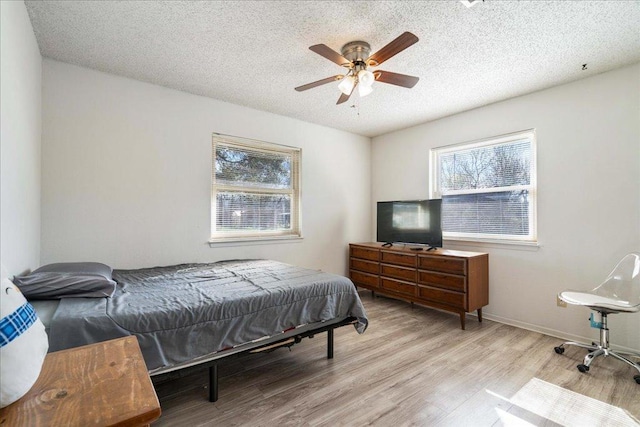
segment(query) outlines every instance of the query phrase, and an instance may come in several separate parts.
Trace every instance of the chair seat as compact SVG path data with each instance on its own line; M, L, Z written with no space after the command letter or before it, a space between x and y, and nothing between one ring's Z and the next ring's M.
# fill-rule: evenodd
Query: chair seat
M633 305L627 301L623 301L606 297L588 292L576 291L572 291L564 291L559 294L560 299L570 304L587 306L597 311L605 310L610 313L625 312L630 313L640 311L640 305Z

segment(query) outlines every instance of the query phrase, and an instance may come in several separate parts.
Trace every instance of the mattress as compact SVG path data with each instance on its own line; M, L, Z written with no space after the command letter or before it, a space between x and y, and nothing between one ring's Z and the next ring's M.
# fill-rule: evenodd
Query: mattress
M189 264L133 270L114 270L113 277L118 286L112 298L63 298L50 322L50 352L129 335L137 336L148 370L166 369L214 353L234 348L306 325L352 317L356 318L355 328L360 334L366 329L368 320L353 283L344 277L269 260L236 260L207 264Z
M30 300L29 302L34 308L38 317L41 321L45 327L45 330L48 334L50 324L59 304L59 300Z

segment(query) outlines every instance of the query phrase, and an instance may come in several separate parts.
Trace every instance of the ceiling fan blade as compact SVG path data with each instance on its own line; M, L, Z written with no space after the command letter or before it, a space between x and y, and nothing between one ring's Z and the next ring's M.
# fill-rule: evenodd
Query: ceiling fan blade
M356 83L353 87L350 93L347 95L343 93L342 92L336 104L337 105L341 104L348 101L350 97L353 93L358 83Z
M316 53L337 64L343 66L349 65L351 62L342 56L342 55L323 44L319 44L308 47L309 49Z
M376 81L391 84L408 88L411 88L415 86L420 78L403 74L402 74L379 70L378 70L374 72L375 78L376 76Z
M346 95L343 93L342 92L336 104L337 105L341 104L347 101L350 97L350 95Z
M336 75L331 77L330 77L310 83L300 86L295 88L295 90L300 92L303 91L322 85L343 79L343 75Z
M395 39L378 51L369 57L366 61L369 64L373 66L377 66L419 41L418 37L409 32L405 32Z

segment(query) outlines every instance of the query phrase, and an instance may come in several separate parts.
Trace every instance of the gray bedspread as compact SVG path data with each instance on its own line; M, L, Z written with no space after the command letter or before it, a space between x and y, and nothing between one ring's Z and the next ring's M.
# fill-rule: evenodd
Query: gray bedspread
M240 260L203 264L190 264L134 270L114 270L113 277L118 284L115 294L110 298L72 298L62 299L50 325L50 352L129 335L137 335L148 370L171 366L211 353L273 335L297 326L351 316L357 318L356 329L361 334L367 327L367 317L352 281L344 277L267 260Z

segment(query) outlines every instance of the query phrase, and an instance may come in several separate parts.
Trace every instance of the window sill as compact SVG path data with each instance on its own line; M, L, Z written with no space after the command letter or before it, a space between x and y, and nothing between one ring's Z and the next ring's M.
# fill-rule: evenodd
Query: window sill
M217 247L229 247L236 246L261 245L291 243L298 243L303 240L303 236L274 236L272 237L260 237L238 238L221 239L217 240L213 239L208 241L208 245L212 248Z
M526 251L538 251L541 246L538 241L515 241L482 239L472 239L468 238L464 239L460 238L446 238L442 241L447 248L451 246L455 248L459 247L484 248L491 248L508 249Z

